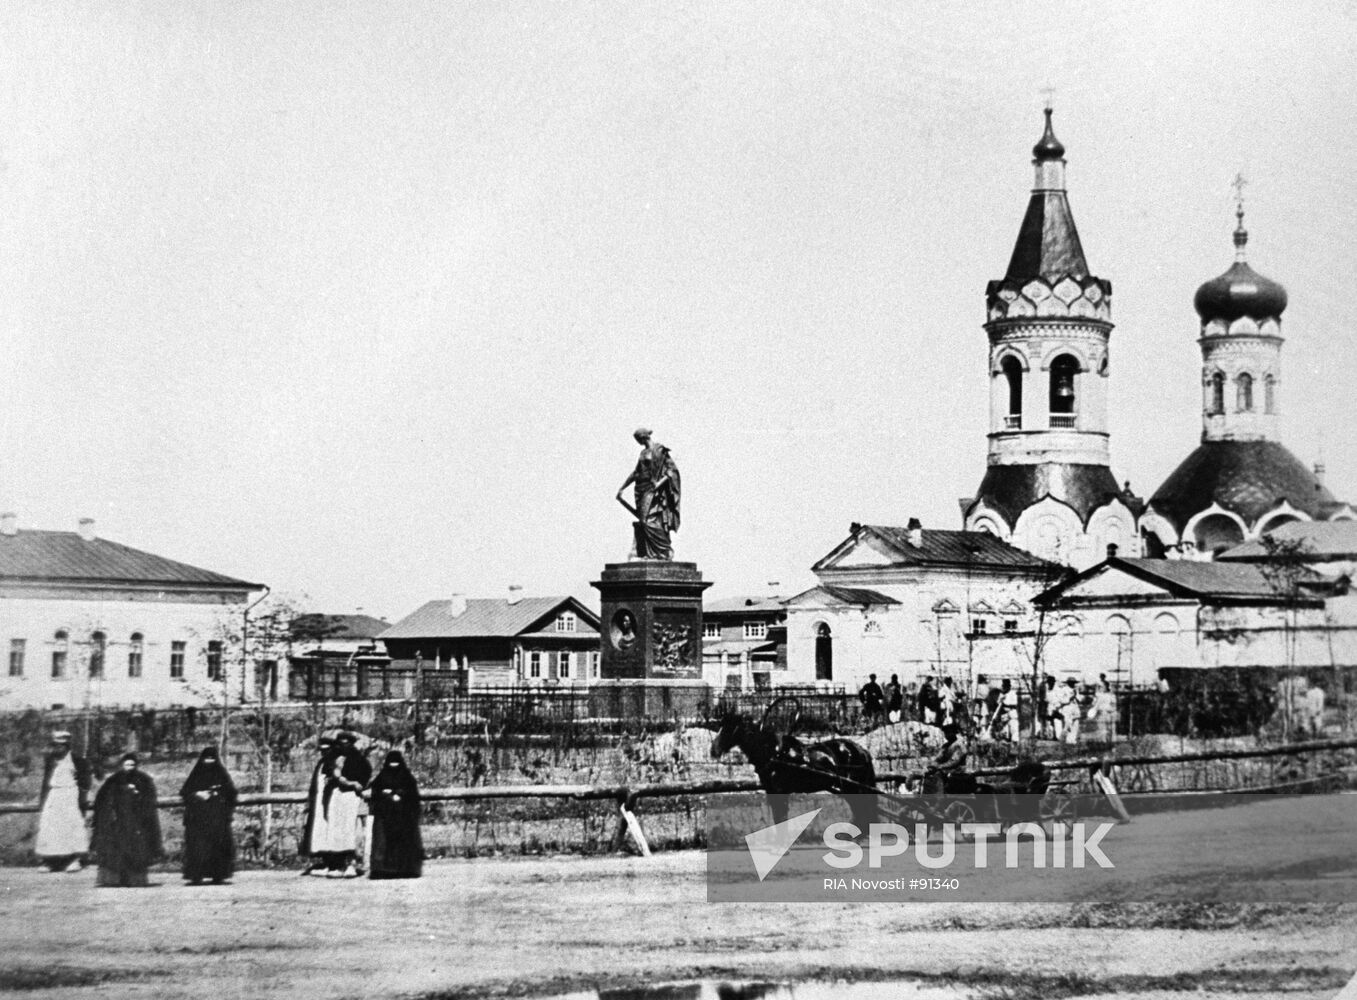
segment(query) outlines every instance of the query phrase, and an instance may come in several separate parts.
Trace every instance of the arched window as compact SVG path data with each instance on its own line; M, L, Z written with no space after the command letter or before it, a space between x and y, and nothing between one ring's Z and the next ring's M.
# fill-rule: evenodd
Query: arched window
M101 631L94 631L90 637L89 674L90 678L101 678L104 674L104 666L107 642L105 633Z
M1196 525L1195 532L1196 548L1201 551L1216 553L1239 544L1243 542L1243 532L1237 522L1223 514L1213 514L1204 518Z
M142 671L144 640L142 633L134 631L129 640L128 663L128 678L138 678L142 676Z
M1223 373L1217 372L1210 377L1210 393L1207 413L1213 415L1223 414L1224 410L1224 394L1225 378Z
M1236 377L1236 407L1238 412L1253 412L1253 377L1247 373L1242 373Z
M68 632L63 629L57 631L54 636L54 643L52 652L51 675L53 679L65 678L67 674L68 640Z
M1066 354L1054 359L1050 369L1050 386L1049 413L1054 414L1074 414L1076 410L1075 385L1075 376L1079 370L1079 364L1075 358Z
M1274 376L1269 374L1264 379L1264 408L1266 414L1276 414L1276 380Z
M1023 374L1021 363L1014 357L1010 355L1002 361L1001 369L1007 383L1008 397L1008 406L1006 427L1010 429L1019 429L1022 425L1023 400L1022 393L1022 378Z
M832 635L830 627L825 623L819 623L816 628L815 652L816 674L816 680L831 681L833 677L833 660Z

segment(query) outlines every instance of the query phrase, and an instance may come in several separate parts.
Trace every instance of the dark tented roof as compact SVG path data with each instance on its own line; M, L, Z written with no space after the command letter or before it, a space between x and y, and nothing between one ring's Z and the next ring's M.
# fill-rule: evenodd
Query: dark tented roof
M429 602L378 635L382 639L433 638L467 638L512 637L528 631L536 623L559 610L572 610L580 615L579 631L595 631L599 620L591 611L570 596L523 598L512 605L503 598L466 600L466 610L455 616L451 613L452 600L435 600Z
M21 530L13 535L0 534L0 579L42 581L70 583L85 581L175 585L195 585L233 590L261 590L263 586L172 560L100 538L86 539L76 532L37 530Z
M967 516L981 501L1001 515L1011 529L1024 511L1047 496L1071 506L1084 525L1096 510L1114 499L1120 499L1137 516L1144 507L1140 499L1124 491L1106 465L1045 463L1036 465L992 465L988 467L976 497L966 506Z
M1065 276L1081 279L1090 275L1065 190L1037 190L1032 192L1005 277L1005 282L1025 282L1035 277L1041 277L1053 281Z
M1252 524L1283 500L1312 517L1318 517L1335 505L1335 499L1307 467L1280 443L1271 441L1212 441L1203 443L1182 462L1151 497L1150 506L1181 530L1191 517L1216 503Z
M313 639L353 640L374 638L390 627L390 623L382 619L363 614L331 615L316 613L308 613L294 617L291 632L304 640Z

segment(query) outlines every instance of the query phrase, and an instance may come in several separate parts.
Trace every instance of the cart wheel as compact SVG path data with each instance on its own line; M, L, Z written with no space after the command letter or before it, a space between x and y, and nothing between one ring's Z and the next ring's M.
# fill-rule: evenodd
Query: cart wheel
M1050 824L1054 835L1054 824L1063 824L1067 829L1077 816L1075 799L1065 789L1048 789L1040 803L1040 820L1043 828Z
M962 832L960 828L962 824L972 824L976 822L976 814L972 805L963 801L952 801L942 811L942 818L955 827L956 839L964 841L969 841L973 839L973 835Z

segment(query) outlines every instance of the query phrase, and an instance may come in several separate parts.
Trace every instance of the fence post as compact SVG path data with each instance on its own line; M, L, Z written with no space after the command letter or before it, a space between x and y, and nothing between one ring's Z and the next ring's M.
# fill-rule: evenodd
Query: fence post
M634 812L636 804L636 794L625 789L623 794L619 795L616 800L619 813L619 822L613 844L613 852L620 852L625 845L626 837L630 834L643 857L651 857L652 853L639 819Z

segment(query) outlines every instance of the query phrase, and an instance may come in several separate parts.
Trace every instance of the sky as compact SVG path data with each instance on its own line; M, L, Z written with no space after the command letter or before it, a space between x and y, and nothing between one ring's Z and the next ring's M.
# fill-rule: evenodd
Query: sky
M1322 455L1335 494L1357 500L1357 339L1351 333L1357 271L1357 4L1205 4L531 3L32 2L0 4L0 501L26 528L71 529L89 515L99 536L267 585L317 610L401 617L434 597L500 595L513 583L532 595L571 593L597 605L589 580L628 554L630 519L613 497L636 460L632 429L648 425L681 467L685 495L675 558L697 562L715 597L813 586L810 566L845 537L852 521L954 528L984 472L988 418L984 287L1004 273L1032 183L1030 158L1048 85L1067 158L1070 201L1092 272L1114 283L1110 415L1114 472L1147 497L1198 442L1200 397L1194 289L1232 263L1232 178L1243 172L1251 265L1288 286L1281 397L1284 442L1307 464Z

